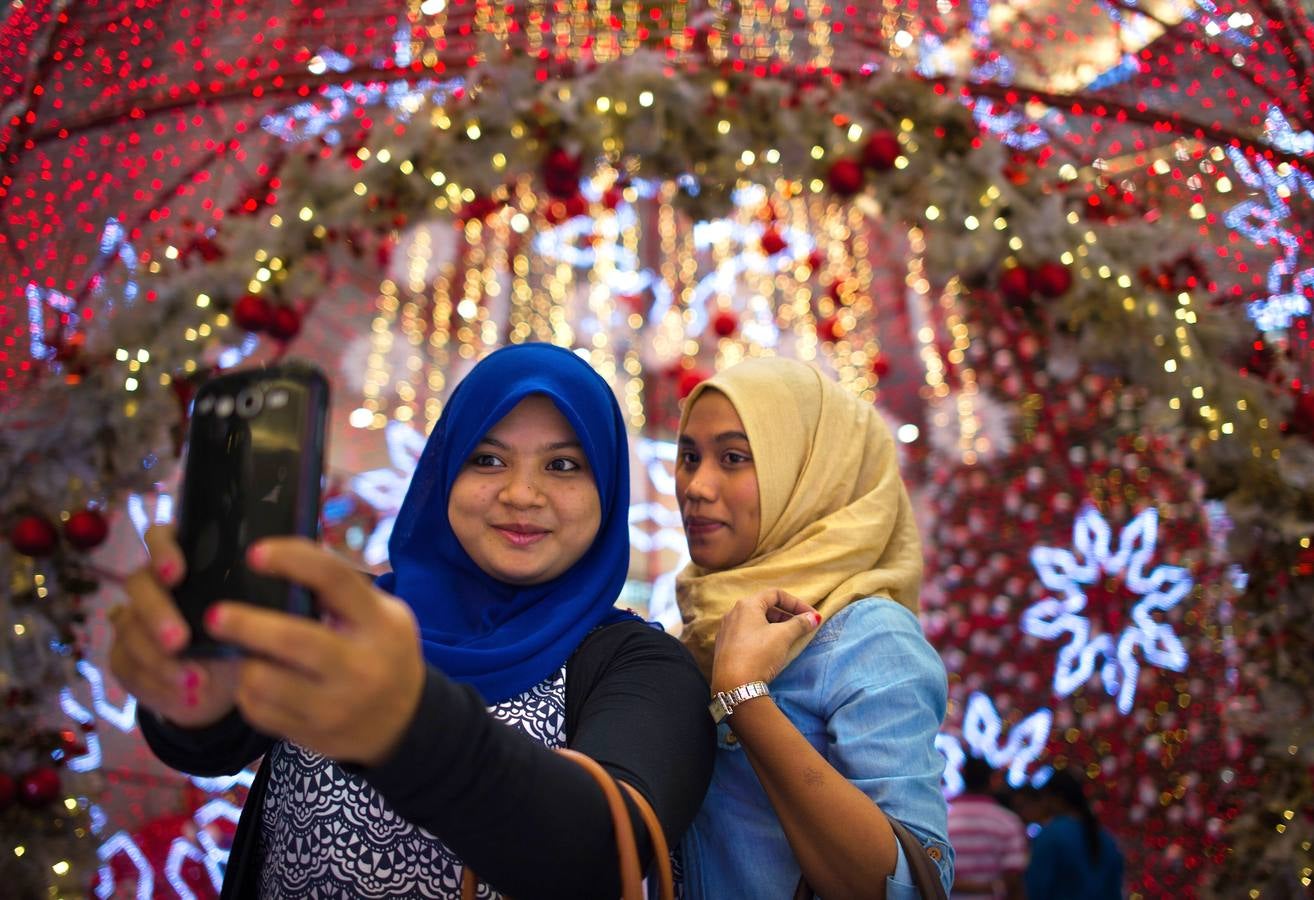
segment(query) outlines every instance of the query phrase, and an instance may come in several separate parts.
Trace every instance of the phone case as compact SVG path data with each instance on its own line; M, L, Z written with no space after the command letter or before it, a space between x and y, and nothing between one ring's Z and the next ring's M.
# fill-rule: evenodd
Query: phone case
M221 375L204 384L195 396L188 435L177 538L188 565L184 581L174 589L174 597L190 627L192 638L187 653L200 656L231 656L239 651L208 636L202 623L206 609L218 600L234 600L300 615L315 615L313 595L302 586L250 572L245 563L245 548L260 538L277 535L318 536L329 389L324 373L308 363L289 362L259 369L244 370Z

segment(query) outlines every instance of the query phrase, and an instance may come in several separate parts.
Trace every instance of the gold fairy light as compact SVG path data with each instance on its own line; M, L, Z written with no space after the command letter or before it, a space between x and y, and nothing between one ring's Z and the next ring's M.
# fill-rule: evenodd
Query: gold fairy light
M371 428L380 428L387 424L387 416L383 409L382 390L391 381L388 362L394 338L393 326L399 306L397 295L397 287L393 281L385 278L380 284L376 302L376 314L371 324L370 347L362 389L362 407L372 414L366 425Z
M482 241L483 225L481 221L473 219L466 223L463 231L467 249L460 298L456 306L457 326L455 334L458 346L457 352L464 359L473 359L477 354L480 337L478 325L480 308L483 297L483 281L482 272L485 254Z
M923 255L926 249L924 233L918 228L911 228L909 232L909 258L906 282L912 297L909 307L911 325L920 345L919 353L926 368L925 387L920 393L927 402L945 397L949 391L944 379L946 369L934 340L934 330L931 325L930 284L926 277Z
M614 214L599 214L594 219L593 265L588 272L587 304L590 318L595 325L592 335L580 335L589 339L589 359L595 370L610 382L615 382L616 366L613 350L609 345L611 324L615 313L615 302L611 286L616 281L616 250L620 240L617 218Z
M826 0L807 0L806 15L808 22L808 43L812 50L811 65L821 68L830 67L833 56L833 47L831 42L830 5Z
M623 379L623 403L631 426L637 431L642 429L645 421L644 408L644 387L641 361L638 354L642 316L636 312L629 312L628 328L621 329L627 337L622 365L623 372L617 372L617 379ZM637 214L626 218L624 225L620 230L620 241L627 259L637 268L640 258L640 244L642 233ZM619 221L619 216L614 213L612 218Z
M454 261L443 266L434 278L432 288L432 308L428 341L428 358L427 385L429 394L425 402L424 410L426 434L431 432L441 413L443 405L442 398L446 385L446 374L449 363L449 350L450 328L453 310L450 296L451 280L459 261Z

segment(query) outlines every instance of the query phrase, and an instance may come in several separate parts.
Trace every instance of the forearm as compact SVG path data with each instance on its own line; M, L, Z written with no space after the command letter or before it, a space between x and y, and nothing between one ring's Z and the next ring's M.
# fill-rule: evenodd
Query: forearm
M805 878L816 893L830 900L845 898L885 898L885 881L894 871L897 860L896 840L884 815L876 805L816 751L769 698L760 698L740 704L728 720L745 751L776 813Z

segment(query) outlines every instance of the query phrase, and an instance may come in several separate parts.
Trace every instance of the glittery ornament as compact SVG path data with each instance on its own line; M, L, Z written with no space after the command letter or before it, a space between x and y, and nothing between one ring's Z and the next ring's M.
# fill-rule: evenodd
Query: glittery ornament
M878 172L887 171L894 167L895 162L901 152L900 145L894 133L883 129L872 134L863 149L863 163L868 169Z
M859 193L863 188L865 181L862 167L852 159L845 158L834 161L827 172L826 181L831 191L842 197L852 197Z
M29 556L42 557L51 553L56 545L57 537L56 531L49 521L37 515L28 515L19 519L11 529L9 535L10 542L16 551Z
M72 545L82 550L90 550L100 545L106 539L108 532L108 524L104 516L97 510L88 509L72 514L64 524L64 533Z
M269 324L271 313L270 305L262 296L254 294L245 294L233 305L233 318L238 326L250 332L256 332L263 331Z

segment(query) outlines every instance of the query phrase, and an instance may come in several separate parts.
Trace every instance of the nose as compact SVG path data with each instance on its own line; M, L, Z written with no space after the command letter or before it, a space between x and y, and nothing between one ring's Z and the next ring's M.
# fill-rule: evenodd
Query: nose
M542 505L544 498L538 487L534 472L524 469L513 469L508 474L498 494L499 501L509 506L520 508L526 508Z
M715 478L708 473L706 464L700 464L690 475L684 490L684 499L689 502L712 502L717 498Z

